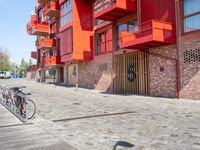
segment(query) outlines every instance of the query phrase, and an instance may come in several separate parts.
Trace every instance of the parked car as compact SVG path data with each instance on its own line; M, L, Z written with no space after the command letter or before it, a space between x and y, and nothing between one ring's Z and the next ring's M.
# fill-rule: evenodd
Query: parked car
M11 78L11 74L9 72L5 71L0 71L0 78L5 79L7 79Z

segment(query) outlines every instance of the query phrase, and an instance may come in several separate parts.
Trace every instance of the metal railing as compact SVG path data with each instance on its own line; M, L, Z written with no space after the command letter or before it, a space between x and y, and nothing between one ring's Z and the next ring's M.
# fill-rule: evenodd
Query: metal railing
M94 11L96 14L105 9L111 6L116 3L116 0L97 0L96 2L95 0L94 7Z

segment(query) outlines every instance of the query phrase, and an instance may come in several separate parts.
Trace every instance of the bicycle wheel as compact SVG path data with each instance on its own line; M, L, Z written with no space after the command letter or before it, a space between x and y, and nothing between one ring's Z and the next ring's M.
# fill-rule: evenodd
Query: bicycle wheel
M1 88L0 91L1 92L0 95L1 96L0 99L2 102L5 96L5 93L3 88Z
M28 99L26 105L26 112L27 118L28 120L34 117L34 116L36 112L36 104L30 99Z

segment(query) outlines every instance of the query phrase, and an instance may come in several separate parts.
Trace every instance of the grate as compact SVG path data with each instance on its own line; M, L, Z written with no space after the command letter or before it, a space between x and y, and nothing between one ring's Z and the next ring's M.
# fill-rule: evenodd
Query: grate
M199 49L189 50L184 51L183 54L184 59L184 63L197 62L199 62L200 60L200 47Z

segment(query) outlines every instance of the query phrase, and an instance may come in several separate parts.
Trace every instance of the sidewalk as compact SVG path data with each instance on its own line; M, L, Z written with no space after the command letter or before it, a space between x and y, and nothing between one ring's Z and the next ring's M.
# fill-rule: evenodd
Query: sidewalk
M0 150L75 150L74 148L61 139L60 139L53 134L43 129L39 126L32 123L23 124L5 108L1 105L0 106Z

